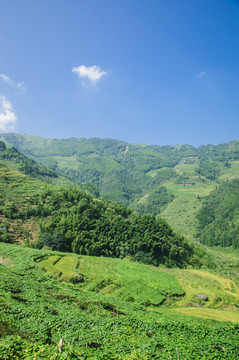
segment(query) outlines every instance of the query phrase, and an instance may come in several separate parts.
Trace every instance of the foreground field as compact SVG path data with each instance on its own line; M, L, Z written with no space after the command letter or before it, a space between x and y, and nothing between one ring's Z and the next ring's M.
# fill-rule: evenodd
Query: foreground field
M208 308L185 307L185 302L191 299L192 292L204 289L200 284L210 280L216 283L227 298L234 294L233 301L237 299L238 289L234 283L213 274L191 270L174 270L166 271L135 263L128 260L77 256L64 253L30 249L25 247L0 243L0 337L0 359L149 359L236 359L239 355L238 338L239 330L237 310L221 310L212 308L212 297L216 288L205 294L209 296ZM204 310L203 314L208 314L209 320L200 318L200 310ZM63 339L62 354L58 351L59 339ZM180 281L183 275L187 282Z
M161 269L134 263L128 260L113 259L109 258L84 256L77 257L66 255L50 255L39 261L39 265L43 266L44 270L53 275L60 281L77 281L78 274L81 274L82 280L79 285L83 291L90 291L101 294L105 296L131 302L135 302L143 305L154 306L169 304L174 307L179 308L189 307L194 308L200 307L221 310L233 310L234 317L230 316L231 321L239 322L239 311L236 311L239 306L239 289L235 282L231 280L209 272L201 270ZM222 317L222 311L218 313L214 311L210 317L206 316L206 318L213 318L217 320L223 320L227 321L226 314ZM207 297L207 301L202 300L197 296L202 293ZM192 315L193 315L193 309L186 311Z
M123 301L145 305L161 305L170 296L184 296L184 291L172 274L129 261L123 260L98 257L81 256L79 260L71 256L62 256L58 262L57 256L50 256L38 263L45 269L52 274L62 274L57 279L64 280L74 280L74 273L77 281L77 273L83 274L84 282L80 285L83 291L90 291L101 294L107 297L123 300Z
M235 308L239 307L239 289L235 282L231 280L206 271L198 270L167 270L174 275L184 289L186 295L183 299L178 301L178 306L184 306L191 301L200 301L197 295L201 293L207 296L208 300L203 302L203 307L214 308L228 309Z
M235 323L239 323L239 312L237 311L238 312L231 310L220 310L204 308L190 308L186 307L186 308L181 307L183 308L173 309L167 309L167 312L171 314L175 313L176 314L181 314L187 316L200 317L198 318L210 319L214 320L217 319L217 321L229 321Z

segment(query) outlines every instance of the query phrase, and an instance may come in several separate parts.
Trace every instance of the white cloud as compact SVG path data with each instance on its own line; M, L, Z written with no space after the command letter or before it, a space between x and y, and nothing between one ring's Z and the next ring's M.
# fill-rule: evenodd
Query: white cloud
M103 71L101 71L99 67L95 65L93 66L88 67L84 65L79 65L81 66L72 68L72 72L76 73L80 79L84 78L91 82L92 84L96 84L103 76L107 75L107 72ZM83 87L88 85L84 82L82 82Z
M197 74L198 79L199 77L200 79L205 77L206 75L206 71L203 71Z
M17 88L22 89L20 90L25 90L24 86L24 82L23 81L18 83L17 84Z
M0 77L4 82L13 87L16 88L23 90L24 90L24 82L21 82L17 83L8 76L5 74L0 74Z
M0 131L4 132L14 130L15 126L17 122L17 118L12 108L12 105L8 99L4 96L0 96Z
M1 79L5 82L11 84L11 80L8 76L4 74L0 74Z

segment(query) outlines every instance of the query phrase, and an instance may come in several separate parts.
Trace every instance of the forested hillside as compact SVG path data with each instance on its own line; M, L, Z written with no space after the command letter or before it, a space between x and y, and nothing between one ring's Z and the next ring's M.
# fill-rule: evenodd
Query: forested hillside
M120 203L94 197L88 190L96 191L94 184L86 184L87 192L49 169L24 155L19 151L0 142L0 291L0 358L11 360L20 358L59 359L73 358L86 359L122 359L181 358L190 360L205 357L228 359L237 358L239 353L237 342L238 332L238 299L239 295L238 278L238 261L236 257L230 258L208 249L202 245L189 243L187 239L173 230L163 218L150 214L140 214ZM220 206L222 199L235 199L230 203L236 219L236 198L239 185L238 180L223 185L211 194L218 208L227 208L226 203ZM166 192L162 185L151 190L162 198L160 206L170 204L183 198L172 192ZM173 169L165 167L160 170L165 180L173 170L180 176L183 166L189 166L188 175L195 164L180 163ZM197 197L198 204L204 207L201 214L210 214L210 197L204 201L201 193ZM188 195L187 191L196 188L200 191L200 185L185 185L168 183L183 190ZM224 176L235 176L232 162ZM203 218L199 213L200 224L208 225ZM149 194L147 199L157 208ZM208 192L208 183L209 179L203 183ZM213 207L213 219L217 215ZM60 186L61 181L67 185Z
M170 267L174 265L184 267L193 262L193 249L183 237L176 235L163 219L157 219L152 215L138 215L122 205L95 200L90 196L76 189L54 189L42 194L42 198L38 200L42 209L42 214L51 215L46 221L41 221L40 228L40 246L46 245L55 250L70 251L80 254L115 257L123 258L129 256L136 260L155 265L164 264Z
M87 140L82 138L76 138L56 140L47 140L37 137L15 134L2 135L11 145L15 146L26 154L32 156L41 162L60 171L70 179L82 183L91 183L98 187L100 191L100 195L108 199L129 205L138 200L147 193L154 187L159 187L161 183L176 174L167 170L162 172L156 178L145 175L153 170L160 169L165 167L170 169L176 164L176 160L168 157L167 150L157 151L144 145L130 145L125 142L108 139L101 140L96 138ZM148 212L152 212L156 213L160 212L160 200L155 211L154 206L151 210L146 203ZM169 202L172 197L163 195L164 201ZM159 199L159 196L152 193L151 197ZM141 206L139 203L136 210L141 211ZM167 193L167 189L163 190Z
M57 139L44 139L36 136L17 134L2 134L1 138L21 151L51 168L92 193L96 197L101 197L105 199L122 203L142 214L155 214L165 218L173 228L192 240L196 238L198 230L198 220L196 215L203 203L202 199L206 196L221 183L239 177L239 140L215 146L211 145L203 146L196 148L188 145L166 146L131 144L119 140L93 138L88 140L83 138Z
M17 149L13 147L6 147L5 142L1 141L0 142L0 160L3 166L4 162L6 162L8 166L10 165L18 170L23 173L29 175L33 177L42 178L57 178L58 176L57 172L50 168L40 164L32 159L26 156Z
M201 242L206 245L215 246L219 245L223 247L227 246L231 246L235 249L239 247L239 179L234 179L236 180L226 182L221 185L206 197L200 210L197 215L199 222L199 233L198 235Z
M165 220L157 218L153 215L139 215L122 204L94 199L92 195L76 188L47 185L39 180L35 180L7 166L8 161L5 155L15 153L13 148L5 149L1 150L1 156L5 158L5 164L0 165L0 185L1 195L0 218L2 222L0 234L2 241L8 242L25 239L27 243L40 248L46 246L54 250L68 251L82 254L123 258L129 256L135 260L156 265L163 264L184 267L191 263L197 262L193 249L183 237L175 234ZM16 150L16 159L22 156ZM34 165L38 169L36 163L30 160Z
M57 139L45 139L29 135L15 134L5 134L0 136L13 146L43 163L61 171L68 177L81 183L90 182L99 188L101 196L130 205L134 204L139 211L146 211L156 213L160 213L161 203L160 199L162 195L162 206L173 200L171 194L167 196L161 194L162 185L171 182L175 184L201 183L207 181L215 181L226 167L230 167L229 161L239 160L239 142L234 142L217 146L210 145L197 148L188 145L172 146L159 146L155 145L149 146L141 144L130 144L119 140L93 138L88 140L83 138ZM186 171L180 174L175 167L179 165L194 165L195 169L193 176L189 176ZM152 203L157 203L156 207L150 207ZM168 191L165 187L164 193ZM143 195L147 197L142 200Z

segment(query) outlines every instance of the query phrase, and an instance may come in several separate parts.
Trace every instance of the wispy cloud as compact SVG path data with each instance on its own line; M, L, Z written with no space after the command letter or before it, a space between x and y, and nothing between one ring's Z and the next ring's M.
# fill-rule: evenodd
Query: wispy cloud
M1 79L5 82L11 84L12 81L11 80L8 76L4 74L0 74Z
M0 96L0 131L4 132L14 130L15 126L17 122L17 118L13 110L12 105L8 99L4 96Z
M201 79L205 77L207 73L205 72L207 71L203 71L197 74L197 78Z
M80 65L80 66L72 68L72 72L77 74L79 78L80 79L84 79L89 81L90 83L95 85L103 76L107 75L107 72L105 71L101 71L99 67L95 65L88 67L84 65ZM87 85L83 80L82 83L83 86L87 86Z
M20 82L18 83L13 80L8 76L5 74L0 74L0 79L12 87L17 88L21 90L24 90L24 82Z

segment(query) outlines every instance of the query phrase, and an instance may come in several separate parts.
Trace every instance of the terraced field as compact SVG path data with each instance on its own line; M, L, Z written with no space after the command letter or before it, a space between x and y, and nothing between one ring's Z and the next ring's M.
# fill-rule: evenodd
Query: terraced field
M169 309L170 312L210 319L214 319L220 321L230 321L239 323L239 287L231 280L206 271L198 270L182 270L177 269L173 270L166 270L173 274L185 291L185 297L177 301L176 308L172 309ZM206 302L198 297L199 293L207 296L208 300Z
M212 300L219 288L224 298L236 300L238 296L238 289L233 282L210 273L202 271L171 269L159 269L125 260L72 255L64 253L32 249L17 245L0 243L0 357L7 360L28 359L77 359L142 360L159 359L166 360L237 359L239 355L238 339L239 331L238 310L215 309ZM209 306L203 308L185 307L185 302L202 289L209 297ZM63 350L59 352L59 340L63 338ZM206 286L207 282L215 285L212 289ZM80 281L75 283L76 276L81 276Z
M90 291L104 296L108 298L112 298L127 302L140 304L152 308L162 305L163 311L205 318L214 319L220 321L228 321L239 322L239 287L231 280L210 272L201 270L160 269L149 266L134 263L128 260L113 259L100 257L52 255L38 262L48 273L56 277L59 281L74 281L74 277L81 276L83 281L78 284L84 292ZM203 294L207 297L207 301L200 299L199 294Z
M43 266L45 270L56 276L59 280L74 281L74 276L81 275L84 280L80 285L84 291L90 291L98 293L108 297L114 298L129 302L147 305L159 305L165 302L168 297L179 296L183 296L184 292L178 281L175 279L174 275L151 267L135 263L128 260L123 260L99 257L79 256L81 257L67 256L51 256L39 262L39 265Z

